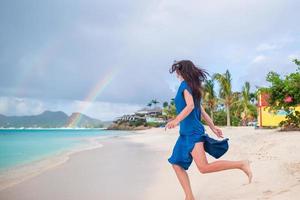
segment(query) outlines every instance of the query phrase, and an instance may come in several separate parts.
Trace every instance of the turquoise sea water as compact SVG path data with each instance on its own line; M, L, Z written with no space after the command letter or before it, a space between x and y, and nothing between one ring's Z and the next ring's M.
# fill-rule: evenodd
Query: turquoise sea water
M100 129L0 129L0 172L15 167L22 165L45 158L52 155L85 145L87 145L87 140L83 140L86 138L102 136L112 136L128 134L131 132L121 131L115 131Z

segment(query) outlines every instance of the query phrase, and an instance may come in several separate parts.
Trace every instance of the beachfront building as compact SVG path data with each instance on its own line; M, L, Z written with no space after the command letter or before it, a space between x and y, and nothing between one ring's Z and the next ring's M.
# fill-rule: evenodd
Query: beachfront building
M258 106L257 104L258 112L258 126L261 127L277 127L281 121L285 120L286 112L287 111L282 110L276 111L278 112L273 111L269 111L269 107L270 108L268 103L267 100L269 96L267 93L261 93L261 91L258 95ZM295 106L295 110L300 111L300 106L299 104L296 108Z
M158 107L153 107L155 108L144 108L135 112L135 115L146 116L157 116L162 114L162 108Z
M135 115L131 115L127 114L128 115L124 115L120 117L116 118L116 121L130 121L141 120L145 119L143 117Z
M144 108L135 112L136 113L131 114L127 114L120 117L116 118L116 122L120 121L124 122L137 121L154 122L159 123L163 123L166 121L161 117L162 115L162 109L158 107L154 107L156 108Z
M165 119L157 117L146 117L146 122L153 123L165 123L166 122Z

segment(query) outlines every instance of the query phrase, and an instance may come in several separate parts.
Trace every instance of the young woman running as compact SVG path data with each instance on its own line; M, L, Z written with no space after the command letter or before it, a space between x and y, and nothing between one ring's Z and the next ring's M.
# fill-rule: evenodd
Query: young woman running
M226 152L226 149L221 152L215 144L228 148L227 138L220 141L216 140L214 144L213 144L208 141L214 140L209 137L210 140L206 139L208 138L201 120L201 116L215 135L220 138L223 138L223 134L221 129L215 125L209 116L205 111L201 105L202 91L202 83L206 78L208 73L204 70L197 67L189 60L183 60L173 64L170 70L170 73L176 72L177 79L181 82L175 98L175 104L177 116L166 124L166 128L172 129L179 124L180 125L179 136L173 149L172 155L168 158L184 191L187 200L194 200L194 196L191 187L188 175L186 171L194 160L197 167L200 173L208 173L231 169L241 169L248 177L248 183L251 183L252 175L249 160L230 161L228 160L220 160L208 163L205 152L206 148L215 153L220 157Z

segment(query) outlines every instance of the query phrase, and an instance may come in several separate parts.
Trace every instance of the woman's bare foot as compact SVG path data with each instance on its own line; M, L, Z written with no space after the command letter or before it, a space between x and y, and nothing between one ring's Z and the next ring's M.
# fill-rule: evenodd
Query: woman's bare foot
M248 160L244 160L242 161L243 163L241 169L245 172L248 177L249 183L250 184L252 180L252 172L250 166L250 161Z

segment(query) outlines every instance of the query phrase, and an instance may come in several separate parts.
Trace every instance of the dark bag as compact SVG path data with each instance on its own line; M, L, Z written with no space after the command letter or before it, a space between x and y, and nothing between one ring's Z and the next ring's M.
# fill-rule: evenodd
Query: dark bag
M205 151L212 156L217 159L219 158L227 152L229 147L228 142L229 138L226 138L221 140L217 140L213 138L212 138L207 134L205 134L204 137L205 138L204 147Z

